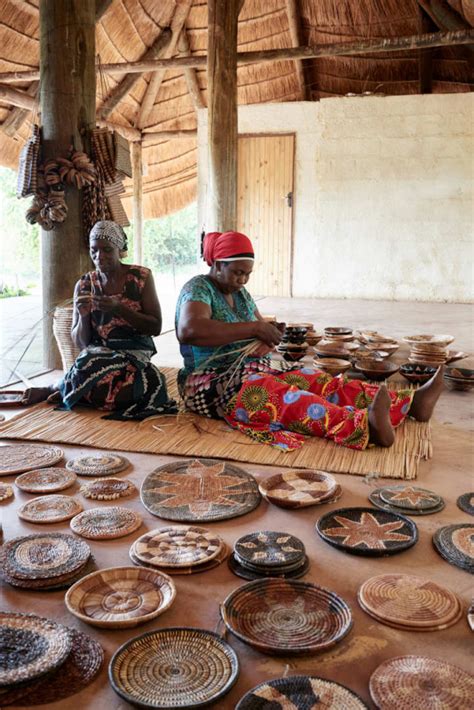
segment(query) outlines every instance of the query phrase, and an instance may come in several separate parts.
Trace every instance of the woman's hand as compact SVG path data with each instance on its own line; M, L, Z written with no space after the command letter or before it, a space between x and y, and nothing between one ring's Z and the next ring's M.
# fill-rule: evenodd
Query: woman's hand
M278 327L274 324L258 320L260 321L255 321L256 331L255 337L260 340L272 349L275 346L280 343L282 337L282 333Z
M110 296L92 295L92 304L94 308L104 312L113 313L111 314L117 313L119 309L121 304L120 299Z
M80 317L83 318L87 317L90 315L92 303L92 298L90 293L83 293L75 297L74 303L78 312Z
M270 346L263 342L259 342L256 347L255 350L250 353L250 356L260 358L265 356L268 354L273 351L273 347Z

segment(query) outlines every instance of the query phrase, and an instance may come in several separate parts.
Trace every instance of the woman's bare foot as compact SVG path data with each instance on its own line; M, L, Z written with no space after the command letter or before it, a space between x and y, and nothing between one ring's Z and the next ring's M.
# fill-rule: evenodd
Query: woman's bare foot
M421 387L415 391L410 409L409 408L408 415L421 422L426 422L431 418L434 408L444 388L445 388L443 378L444 370L444 366L440 366L432 378Z
M387 389L385 385L381 385L369 409L369 441L379 446L388 447L394 443L395 433L390 418L390 412L391 400Z
M26 390L25 391L22 398L21 403L25 405L31 405L36 404L45 400L52 394L54 390L50 387L34 387Z

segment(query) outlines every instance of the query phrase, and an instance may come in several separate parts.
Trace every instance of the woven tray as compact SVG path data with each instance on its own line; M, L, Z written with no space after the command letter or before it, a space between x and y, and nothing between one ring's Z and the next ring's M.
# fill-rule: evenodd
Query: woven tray
M6 542L1 549L1 555L2 567L8 575L21 579L45 579L52 580L57 577L61 577L66 574L73 574L81 569L87 562L91 553L89 545L85 542L76 538L69 534L57 533L47 533L19 537Z
M459 496L456 502L458 507L465 512L471 515L474 515L474 492L470 492Z
M120 647L111 660L109 668L109 679L114 690L127 702L149 708L190 708L201 707L222 698L236 682L239 670L237 655L231 647L215 633L197 628L167 628L149 632L130 640Z
M73 573L66 574L49 579L24 579L10 576L2 571L2 578L9 584L14 587L42 592L54 591L66 589L78 581L84 576L91 573L97 569L93 556L91 555L86 563Z
M242 515L254 509L261 502L257 484L253 477L241 469L228 463L207 459L189 460L173 462L159 468L149 475L144 481L141 488L141 496L144 506L154 515L167 519L185 521L210 521L227 519Z
M129 479L110 478L88 481L81 486L80 491L85 498L96 500L116 500L122 497L127 497L133 495L137 490L135 486Z
M260 493L271 503L280 507L292 509L306 507L321 503L335 494L337 485L336 479L330 474L322 471L304 471L290 470L272 476L260 482L259 487Z
M224 545L222 538L204 528L193 526L180 527L176 526L169 526L148 532L135 541L133 548L134 556L141 561L156 567L188 567L201 564L211 560L217 556Z
M380 497L386 503L396 508L402 508L405 510L426 510L436 508L442 501L441 496L429 490L414 486L402 485L385 487L380 489Z
M66 466L68 470L72 471L81 476L92 476L96 477L110 475L118 473L126 469L130 466L130 461L124 457L117 454L103 454L97 455L84 455L67 462Z
M405 629L424 630L446 628L458 620L461 608L458 598L449 590L428 579L411 575L401 574L386 574L373 577L362 584L358 592L358 600L362 608L381 622L390 625L394 624Z
M458 710L471 707L474 695L474 677L463 670L444 661L420 656L404 656L390 659L381 664L371 676L369 686L371 696L376 706L385 710L412 710L416 708L430 708L442 710Z
M159 567L160 571L172 576L178 575L197 574L205 572L218 566L225 560L228 555L228 550L226 545L224 544L217 556L208 561L195 565L183 567L167 567L162 565ZM133 563L139 566L144 566L152 569L156 569L158 568L154 565L146 563L136 557L134 553L134 547L133 544L129 551L130 558Z
M248 692L238 703L235 710L315 710L320 706L324 710L364 710L368 708L357 695L343 685L314 676L292 676L284 678L279 678L260 684Z
M0 701L2 705L18 704L20 698L22 706L42 705L54 703L78 693L92 682L100 670L104 659L104 653L99 643L85 634L74 629L69 629L72 639L72 648L64 663L57 669L45 677L42 677L23 686L18 686L0 695Z
M100 508L95 508L84 511L72 519L70 525L71 529L77 534L90 539L108 539L119 538L130 534L139 528L142 523L142 517L136 512L129 509L117 506Z
M314 652L330 648L345 637L352 626L352 617L350 609L344 600L335 593L307 582L271 579L253 581L236 589L227 597L221 607L221 616L228 629L241 640L264 653L289 655Z
M51 620L39 617L35 615L0 611L0 689L34 679L53 670L63 663L71 650L72 641L70 632L67 628Z
M162 572L141 567L117 567L97 571L83 578L69 589L65 597L66 606L71 613L86 623L103 628L130 628L149 621L163 613L173 603L176 593L175 585L172 580Z
M20 390L2 390L0 393L0 407L5 408L15 407L19 407L24 406L23 401L24 391Z
M432 539L434 547L445 560L451 564L474 574L474 524L458 524L445 526L437 530Z
M0 501L3 501L13 497L13 489L10 485L3 483L0 482Z
M374 489L368 496L369 501L379 509L397 514L401 514L410 516L429 515L439 512L445 507L445 503L442 499L438 506L426 509L406 509L392 506L384 502L380 496L380 488L378 489Z
M76 474L64 468L52 467L32 471L22 474L15 479L15 485L21 490L25 492L38 494L42 493L46 494L55 492L66 489L73 485L77 479Z
M54 495L42 496L33 499L22 505L17 512L19 518L32 523L41 524L55 523L71 519L79 514L83 509L82 505L72 497L64 495Z
M249 562L251 570L254 566L277 569L293 567L303 562L305 555L305 548L303 543L296 537L287 533L270 531L259 531L244 535L237 540L234 545L234 553L241 565Z
M234 553L232 553L228 559L228 565L230 570L237 576L250 581L264 578L273 577L284 579L298 579L304 576L309 571L310 565L309 559L306 555L298 567L290 571L283 572L280 570L271 569L267 571L263 568L257 571L243 565L239 562Z
M324 515L316 522L316 529L321 538L326 542L335 547L349 553L368 556L382 556L394 554L407 549L415 544L418 538L418 531L414 522L404 516L372 508L355 507L335 510Z
M30 444L32 445L21 445L15 444L0 447L0 475L11 475L21 473L39 468L49 467L53 466L63 459L64 452L57 447L53 446Z

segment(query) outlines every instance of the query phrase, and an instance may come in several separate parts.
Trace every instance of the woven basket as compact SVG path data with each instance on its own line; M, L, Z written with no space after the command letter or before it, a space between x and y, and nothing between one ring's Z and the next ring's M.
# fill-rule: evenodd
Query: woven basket
M64 372L67 372L73 364L79 353L79 349L73 343L71 335L71 330L73 318L73 306L64 306L55 308L53 319L53 331L61 357Z

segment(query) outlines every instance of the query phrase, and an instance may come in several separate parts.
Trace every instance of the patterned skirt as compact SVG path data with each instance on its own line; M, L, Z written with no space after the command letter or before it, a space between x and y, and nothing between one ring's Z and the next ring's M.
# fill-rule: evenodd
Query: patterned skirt
M178 390L186 408L191 410L198 414L211 418L221 419L225 417L228 404L240 390L244 382L250 377L258 373L272 375L279 375L283 371L271 366L268 357L249 361L230 375L228 369L217 369L209 368L190 373L182 369L178 374Z
M340 445L361 450L366 448L369 442L369 430L368 411L379 387L359 380L352 380L342 375L332 377L326 373L310 368L274 374L258 373L250 374L237 393L228 401L224 417L228 424L257 440L287 450L293 450L301 447L307 435L327 438ZM413 390L405 389L395 392L389 391L391 401L390 417L393 427L398 426L408 414L414 394Z
M97 409L112 412L104 419L133 420L140 420L159 414L176 414L178 410L176 402L168 397L165 376L140 352L111 350L105 347L92 346L82 351L59 385L64 409L72 409L76 404L89 405Z

